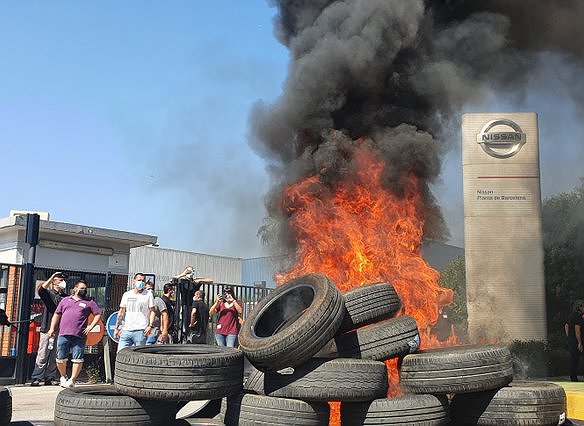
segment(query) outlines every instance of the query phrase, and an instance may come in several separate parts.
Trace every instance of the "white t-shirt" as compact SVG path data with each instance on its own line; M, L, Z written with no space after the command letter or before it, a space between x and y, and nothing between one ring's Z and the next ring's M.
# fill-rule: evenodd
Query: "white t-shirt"
M126 309L125 313L123 330L131 331L140 330L144 330L149 324L150 307L154 307L154 300L152 295L150 292L144 291L141 293L137 293L133 290L129 290L123 294L120 304L120 306Z

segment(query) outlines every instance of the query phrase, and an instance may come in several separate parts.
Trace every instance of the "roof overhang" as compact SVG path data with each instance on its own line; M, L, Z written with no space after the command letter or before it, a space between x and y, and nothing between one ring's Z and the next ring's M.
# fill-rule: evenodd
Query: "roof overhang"
M39 232L49 234L83 238L88 240L103 241L109 241L128 244L130 248L156 244L157 240L157 236L143 234L110 229L73 224L62 222L40 220L39 228ZM26 215L18 215L9 217L0 218L0 232L25 230L26 226Z

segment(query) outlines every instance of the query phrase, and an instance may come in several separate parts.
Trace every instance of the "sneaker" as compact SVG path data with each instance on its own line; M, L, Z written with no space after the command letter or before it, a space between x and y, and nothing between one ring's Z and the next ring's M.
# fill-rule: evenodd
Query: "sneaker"
M73 379L71 378L67 380L64 387L67 388L73 388L75 385L75 383Z
M48 378L44 380L44 385L47 386L51 386L55 384L54 380L50 378Z
M30 386L35 387L41 386L40 385L40 380L36 378L31 381Z
M66 388L67 386L67 381L68 381L66 377L62 376L61 375L59 382L60 386Z

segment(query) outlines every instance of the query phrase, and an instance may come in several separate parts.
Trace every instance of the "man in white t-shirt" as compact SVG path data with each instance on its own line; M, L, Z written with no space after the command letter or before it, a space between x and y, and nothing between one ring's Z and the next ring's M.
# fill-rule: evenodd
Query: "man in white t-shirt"
M156 310L152 293L145 290L145 275L142 273L136 273L134 277L134 289L126 291L123 295L121 300L115 328L114 337L119 338L118 351L127 346L140 345L144 345L148 336L152 330L155 318L155 314ZM123 318L124 323L121 330L119 326Z

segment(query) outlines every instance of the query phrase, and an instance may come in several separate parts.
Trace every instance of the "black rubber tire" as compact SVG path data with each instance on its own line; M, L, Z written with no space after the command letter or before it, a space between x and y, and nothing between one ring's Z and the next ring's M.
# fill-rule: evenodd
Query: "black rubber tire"
M400 367L400 383L402 390L406 393L425 393L438 394L475 392L500 388L511 382L513 377L513 370L510 350L504 345L492 345L490 346L465 346L425 350L418 353L405 356Z
M268 396L300 399L308 401L364 401L387 396L388 380L387 369L385 363L369 360L345 359L328 359L314 358L295 368L293 374L283 374L271 372L265 373L256 370L252 372L244 385L245 390Z
M341 422L343 426L376 425L374 426L386 425L437 426L450 424L448 399L444 396L438 396L426 394L415 395L410 393L399 397L378 399L371 401L359 403L341 403Z
M5 387L0 387L0 425L7 425L11 422L12 414L12 397L11 393L9 389Z
M329 407L327 403L309 402L293 399L279 398L250 394L241 394L227 398L227 406L224 418L224 422L226 426L284 425L311 426L325 426L329 424Z
M561 386L547 382L514 381L507 386L497 390L468 394L454 395L451 406L451 415L456 424L465 425L533 425L541 426L561 424L562 420L566 420L566 393Z
M337 356L347 358L360 358L381 361L410 354L416 351L420 344L420 339L417 324L414 318L408 315L398 317L386 320L370 325L339 335L334 338L334 346Z
M70 389L65 389L58 394L55 402L54 421L55 426L76 426L81 425L85 426L104 425L164 425L173 424L177 410L176 402L142 401L122 394L112 385L96 385L94 386L81 386Z
M241 392L243 381L243 353L233 348L208 345L151 345L123 348L116 356L114 383L117 389L124 394L137 398L166 401L183 401L217 399Z
M343 320L338 333L342 333L379 321L393 317L398 312L401 307L401 302L399 297L393 286L388 283L382 282L361 286L343 293L343 297L345 305L345 312Z
M337 332L343 319L344 305L341 293L326 276L318 274L310 274L298 278L278 287L261 300L248 316L241 329L239 336L240 347L250 362L258 369L264 371L276 371L288 367L295 367L305 362L318 352Z

